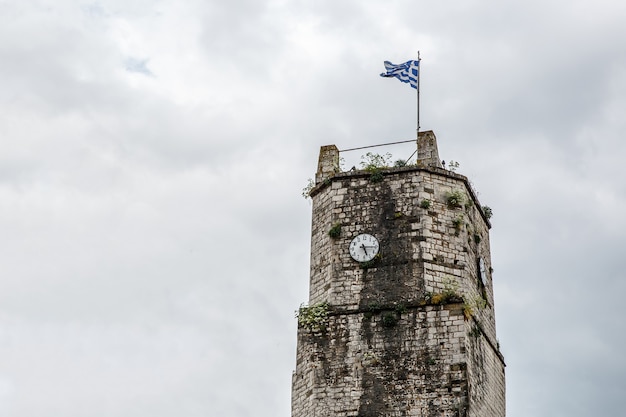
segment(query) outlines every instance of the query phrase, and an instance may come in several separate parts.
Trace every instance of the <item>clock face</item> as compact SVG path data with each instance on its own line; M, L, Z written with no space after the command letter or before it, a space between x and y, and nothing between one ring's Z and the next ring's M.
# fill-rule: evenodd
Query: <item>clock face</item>
M377 239L373 236L369 234L360 234L353 239L350 244L349 249L350 254L355 261L362 262L366 262L372 260L378 254L379 250L379 243Z
M480 258L479 259L479 271L481 280L484 286L485 285L487 284L487 275L485 265L482 257Z

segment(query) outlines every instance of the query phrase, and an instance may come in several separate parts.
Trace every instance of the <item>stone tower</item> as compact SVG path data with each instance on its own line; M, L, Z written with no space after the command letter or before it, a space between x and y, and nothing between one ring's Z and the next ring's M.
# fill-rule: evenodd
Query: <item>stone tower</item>
M339 150L334 145L321 147L315 186L310 193L313 203L309 304L299 310L297 360L292 389L292 417L427 417L436 416L503 417L505 413L505 363L496 338L489 238L490 223L466 177L442 168L433 131L418 134L418 164L402 167L339 172ZM356 260L350 254L360 250Z

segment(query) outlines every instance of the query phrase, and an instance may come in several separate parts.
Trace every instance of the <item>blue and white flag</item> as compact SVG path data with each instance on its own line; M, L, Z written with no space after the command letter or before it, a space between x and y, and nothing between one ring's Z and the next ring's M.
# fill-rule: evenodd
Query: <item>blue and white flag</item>
M396 77L401 81L405 83L409 83L411 87L417 89L418 80L419 62L418 60L411 60L401 64L393 64L388 61L383 61L387 72L379 74L382 77Z

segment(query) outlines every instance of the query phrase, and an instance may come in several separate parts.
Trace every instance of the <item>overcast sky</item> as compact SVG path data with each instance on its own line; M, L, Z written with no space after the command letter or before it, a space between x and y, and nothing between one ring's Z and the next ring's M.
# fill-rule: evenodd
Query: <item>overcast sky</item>
M316 169L319 146L335 143L341 149L414 138L416 121L414 90L396 80L379 78L384 59L397 63L422 56L421 127L436 133L442 159L459 161L458 172L470 177L482 203L493 208L491 239L498 336L507 364L507 417L626 416L626 316L622 306L626 288L623 263L626 253L626 183L623 165L626 147L626 2L618 0L437 1L169 0L0 0L0 416L17 417L288 417L296 338L295 309L308 298L311 205L300 193ZM406 158L414 151L411 144L393 149L394 157ZM345 153L348 165L358 164L360 154Z

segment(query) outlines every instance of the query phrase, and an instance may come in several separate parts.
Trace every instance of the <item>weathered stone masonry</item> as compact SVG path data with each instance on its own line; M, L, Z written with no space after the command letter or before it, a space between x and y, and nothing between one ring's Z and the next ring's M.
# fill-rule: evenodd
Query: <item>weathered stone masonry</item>
M326 322L314 329L299 325L296 369L293 376L292 417L459 416L501 417L505 415L504 361L496 340L489 238L489 223L466 177L441 168L433 132L421 132L418 141L418 164L414 166L384 169L381 181L372 181L371 173L363 171L339 172L339 154L335 146L322 146L315 187L311 193L313 206L310 289L309 304L328 303L329 313ZM347 250L350 240L359 233L370 233L377 237L381 245L380 257L368 265L360 265L351 258ZM464 201L456 207L449 204L448 195L456 191L464 195ZM331 238L327 232L336 224L342 225L339 238ZM486 265L486 283L481 280L478 263L480 257Z

